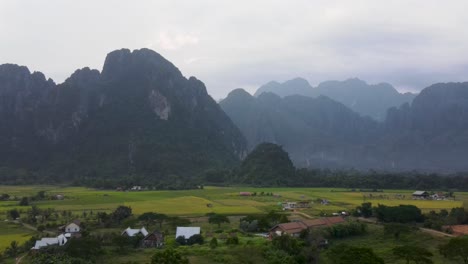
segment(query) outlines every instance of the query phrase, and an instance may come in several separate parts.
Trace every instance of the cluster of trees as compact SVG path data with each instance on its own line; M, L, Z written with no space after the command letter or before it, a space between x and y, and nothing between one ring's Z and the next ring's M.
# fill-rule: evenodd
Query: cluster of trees
M239 228L244 231L248 232L267 231L272 227L277 224L281 223L290 222L285 214L281 214L275 211L271 211L266 214L257 214L249 215L240 219L240 223Z
M420 209L413 205L386 206L386 205L379 204L375 207L372 207L372 203L366 202L357 207L353 212L353 215L358 216L368 217L375 216L379 221L384 222L410 223L420 222L424 222L424 217Z
M463 207L456 207L458 208L453 208L449 211L445 209L440 210L439 212L431 211L425 215L424 227L438 230L451 232L448 230L442 230L443 226L450 225L455 225L468 224L468 214Z
M205 242L204 241L203 237L199 234L195 234L188 238L188 239L183 236L180 236L176 238L176 243L179 245L192 245L197 244L201 245Z
M362 235L366 233L367 233L367 225L363 223L357 222L352 221L344 224L340 224L329 227L326 230L329 236L333 238L342 238L350 236Z

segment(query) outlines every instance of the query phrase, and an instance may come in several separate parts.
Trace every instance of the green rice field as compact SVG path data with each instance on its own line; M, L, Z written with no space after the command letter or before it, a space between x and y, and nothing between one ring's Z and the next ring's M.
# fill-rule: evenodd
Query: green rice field
M455 199L438 201L432 200L414 200L410 197L413 190L384 190L384 192L368 193L355 192L344 189L318 188L273 188L229 187L207 187L197 190L167 191L146 191L126 192L110 190L99 190L80 187L34 186L0 186L0 193L7 193L12 197L33 196L40 191L46 191L47 196L61 194L65 196L65 200L45 200L31 203L41 208L52 208L58 211L67 210L77 215L85 211L103 211L110 212L120 205L130 206L136 215L150 211L172 215L192 217L202 216L210 212L214 212L233 216L268 212L274 209L279 210L281 202L307 200L313 202L310 208L300 210L306 215L314 216L352 209L364 202L372 202L373 205L382 204L393 206L401 204L413 204L425 212L432 210L450 209L463 206L463 202L468 199L468 193L459 192L455 193ZM0 248L4 249L13 240L23 242L31 236L33 231L21 227L12 223L5 222L7 211L16 208L25 211L31 206L19 206L17 201L0 201ZM256 192L258 196L240 196L238 192ZM260 195L261 191L275 194L275 196ZM328 204L321 204L318 199L328 200ZM368 198L371 193L373 198ZM213 205L209 208L207 204Z

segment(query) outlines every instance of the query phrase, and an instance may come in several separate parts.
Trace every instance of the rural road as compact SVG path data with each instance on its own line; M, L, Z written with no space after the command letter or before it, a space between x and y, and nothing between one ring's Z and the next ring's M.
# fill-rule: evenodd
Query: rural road
M21 223L25 228L35 231L37 231L37 228L29 224L21 222ZM48 234L50 235L54 235L55 237L56 233L54 232L45 230L43 232Z
M445 233L440 231L424 228L418 228L423 232L428 233L435 236L442 237L455 237L454 235Z
M15 264L20 264L22 260L26 255L24 255L18 258L16 258L16 260Z

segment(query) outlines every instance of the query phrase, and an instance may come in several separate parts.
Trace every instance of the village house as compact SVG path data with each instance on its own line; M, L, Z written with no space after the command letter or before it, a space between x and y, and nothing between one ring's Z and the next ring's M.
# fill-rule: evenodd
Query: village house
M441 192L436 192L438 193L435 193L430 197L434 200L445 200L446 198L445 194Z
M150 248L154 247L155 248L159 248L163 247L164 243L164 234L158 231L153 231L155 232L150 233L143 238L141 242L141 246L145 248Z
M327 217L315 219L298 221L294 222L278 224L269 230L270 237L277 235L287 234L297 238L303 230L322 227L328 227L345 222L344 218L340 216L334 217Z
M429 193L426 191L415 191L412 195L413 199L427 199L429 197Z
M187 240L194 235L199 235L200 233L200 227L177 227L176 232L175 238L177 238L181 236L185 238Z
M82 231L80 226L81 222L78 220L73 220L72 222L67 225L61 226L59 228L58 227L59 231L64 232L67 237L73 237L77 238L81 237L81 231Z
M286 202L282 203L283 210L291 210L301 208L309 208L310 206L310 202L308 201L301 201L297 202Z
M286 202L282 203L283 210L292 210L296 208L297 207L297 203L295 202Z
M34 247L31 248L31 250L38 250L45 247L55 245L62 246L66 244L68 240L66 236L63 234L60 235L56 237L49 237L43 238L40 240L36 240Z
M121 234L122 236L126 236L131 237L136 236L140 234L145 237L149 234L149 233L144 226L140 229L133 229L129 227L128 228L124 230Z
M72 223L68 224L65 228L65 232L68 233L80 233L81 230L79 225L75 223Z

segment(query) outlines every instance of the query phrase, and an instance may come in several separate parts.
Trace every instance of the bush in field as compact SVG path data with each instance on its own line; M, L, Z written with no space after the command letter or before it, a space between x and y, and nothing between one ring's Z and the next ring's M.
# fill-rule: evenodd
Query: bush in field
M239 244L239 240L237 236L230 236L232 237L228 237L226 240L226 244L229 245L237 245Z
M431 252L424 248L416 246L408 245L404 246L399 246L392 249L394 255L398 257L400 259L405 260L407 264L411 263L409 262L413 262L416 264L431 264L434 262L430 259L433 255Z
M459 263L468 263L468 236L463 236L461 237L456 237L451 239L445 244L440 246L439 249L440 253L446 258L456 260L461 262Z
M199 234L194 234L196 235L192 235L187 241L187 245L191 245L198 244L202 245L204 241L203 237Z
M344 238L344 237L360 235L365 234L367 231L367 225L363 223L355 222L348 222L350 223L342 224L334 225L334 226L327 228L328 233L331 237L336 238Z
M218 242L216 238L214 237L213 237L210 242L210 248L213 249L217 247L218 246Z
M349 246L345 244L341 244L328 250L326 254L327 258L333 263L340 264L384 264L384 260L376 255L371 248L359 247Z
M153 255L151 260L151 264L187 264L189 263L188 259L184 256L182 256L179 252L174 249L167 249L162 251L158 251Z
M179 245L186 245L187 243L187 242L184 236L178 236L175 241L177 241L175 242Z

